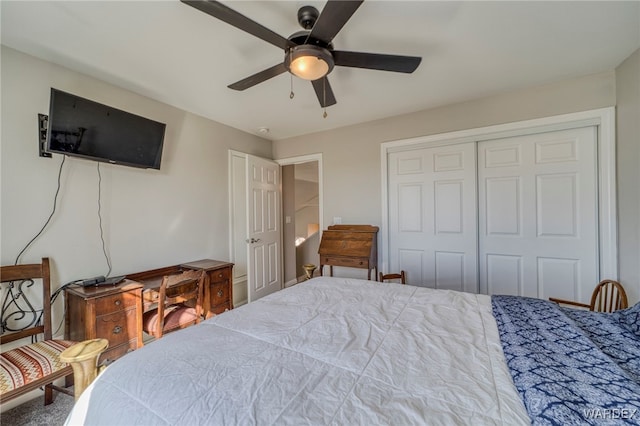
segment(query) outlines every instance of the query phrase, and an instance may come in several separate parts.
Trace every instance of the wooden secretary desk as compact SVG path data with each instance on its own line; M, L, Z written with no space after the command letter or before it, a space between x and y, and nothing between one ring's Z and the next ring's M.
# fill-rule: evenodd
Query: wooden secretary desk
M323 267L327 264L330 268L330 276L333 276L333 266L351 267L356 268L367 269L367 278L371 280L371 270L375 270L374 279L378 273L377 258L377 239L378 227L369 225L333 225L323 232L321 242L319 247L320 263L319 271L321 276L323 275Z

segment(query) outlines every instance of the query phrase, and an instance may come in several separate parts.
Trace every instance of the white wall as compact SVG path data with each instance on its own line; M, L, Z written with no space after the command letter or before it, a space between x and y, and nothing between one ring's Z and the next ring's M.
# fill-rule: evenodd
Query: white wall
M613 71L534 88L511 92L488 98L442 107L308 135L273 142L273 158L279 159L319 152L323 154L325 194L324 198L324 222L330 224L334 216L342 217L342 223L362 223L380 225L381 217L380 168L380 143L389 141L530 119L611 106L615 104L615 75Z
M323 154L324 175L324 222L331 223L334 216L342 217L342 223L381 225L381 187L380 143L384 142L487 126L601 108L616 105L616 71L608 72L510 92L490 97L389 118L300 137L274 141L273 148L273 158L278 159L320 152ZM619 172L628 177L637 190L638 185L637 158L636 154L627 164L620 164ZM621 259L620 271L638 270L638 249L637 244ZM627 274L627 281L622 283L629 289L631 302L640 300L640 283ZM631 218L628 222L638 223L638 213L621 202L619 214ZM630 223L621 222L619 235L629 232L632 239L639 233ZM630 128L627 142L619 141L629 147L638 140L638 131ZM340 270L341 275L366 277L366 271L352 270ZM638 77L637 68L629 67L629 80ZM630 117L620 116L617 121L637 120ZM628 95L637 102L637 95Z
M38 157L37 113L48 113L50 87L56 88L144 116L167 124L161 170L145 170L101 163L102 181L102 216L106 247L113 265L113 276L205 258L229 260L228 199L228 148L268 158L271 156L271 142L175 108L2 46L1 55L1 201L0 215L1 259L3 265L14 263L18 253L43 225L52 208L58 171L63 156L55 155L51 159ZM52 286L54 290L64 283L81 278L107 274L107 265L102 252L97 213L98 178L96 162L68 157L64 165L57 212L43 234L21 257L20 263L38 262L42 256L50 256L52 264ZM54 305L54 324L61 320L62 302Z
M616 69L617 123L617 155L619 222L619 252L620 280L627 290L631 301L640 300L640 50L637 50Z

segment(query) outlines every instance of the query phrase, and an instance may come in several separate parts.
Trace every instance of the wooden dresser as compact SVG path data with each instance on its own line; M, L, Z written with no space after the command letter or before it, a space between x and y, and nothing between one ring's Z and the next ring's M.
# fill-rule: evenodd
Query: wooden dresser
M333 225L323 232L318 252L320 256L320 266L319 271L321 276L323 273L323 267L327 264L330 268L330 276L333 276L333 266L349 267L367 269L367 278L371 280L371 270L375 270L374 278L376 277L378 269L377 262L377 233L379 228L371 225Z
M233 290L232 273L233 263L207 259L181 264L180 268L202 270L206 271L209 279L209 285L205 288L203 308L207 318L224 312L233 309L233 299L232 288Z
M66 294L65 301L66 310L65 321L65 339L80 341L101 338L109 340L109 348L100 356L99 363L109 363L129 352L143 346L142 333L142 297L143 285L134 281L126 280L117 286L93 287L71 286L65 289Z

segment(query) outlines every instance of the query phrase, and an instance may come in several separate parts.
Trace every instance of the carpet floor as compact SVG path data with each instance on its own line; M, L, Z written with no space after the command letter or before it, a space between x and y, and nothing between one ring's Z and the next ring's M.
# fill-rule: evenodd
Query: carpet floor
M44 400L42 396L33 399L11 409L5 412L0 415L0 424L4 425L21 426L62 426L66 419L74 404L74 397L67 395L57 393L53 403L47 406L44 405Z

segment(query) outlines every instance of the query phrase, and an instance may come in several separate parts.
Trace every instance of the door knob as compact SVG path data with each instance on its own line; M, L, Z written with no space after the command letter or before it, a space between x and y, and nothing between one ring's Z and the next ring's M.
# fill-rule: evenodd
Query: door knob
M247 241L245 242L250 243L256 243L262 240L258 238L259 239L250 238L245 240Z

